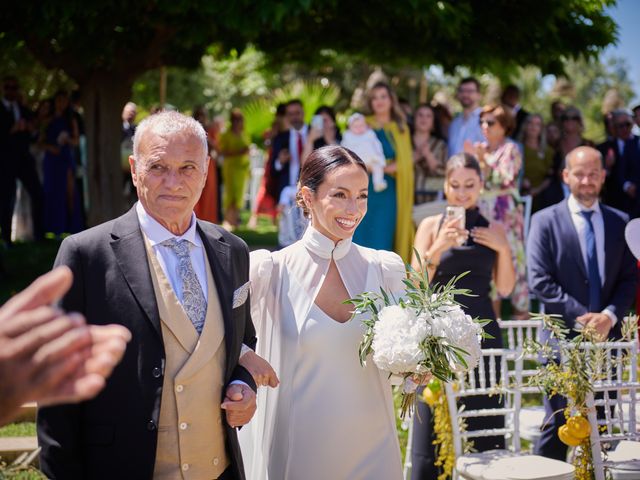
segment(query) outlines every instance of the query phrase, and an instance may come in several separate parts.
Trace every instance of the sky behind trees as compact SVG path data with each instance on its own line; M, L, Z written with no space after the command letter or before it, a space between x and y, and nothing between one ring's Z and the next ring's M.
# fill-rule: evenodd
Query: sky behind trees
M619 38L618 45L608 47L605 52L605 55L613 55L624 58L628 62L629 68L629 77L632 81L636 96L634 100L634 104L640 103L640 53L637 51L640 46L640 2L636 0L618 0L617 5L607 11L618 25Z

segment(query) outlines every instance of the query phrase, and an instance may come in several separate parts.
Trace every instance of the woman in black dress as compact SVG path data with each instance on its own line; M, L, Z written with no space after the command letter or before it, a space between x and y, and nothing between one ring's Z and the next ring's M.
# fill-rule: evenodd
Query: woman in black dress
M445 284L452 278L465 272L470 272L456 283L456 287L470 290L475 296L465 296L455 299L462 304L465 312L473 317L492 320L483 329L494 338L483 339L482 348L502 348L502 340L499 327L496 321L491 299L491 281L502 296L509 295L515 283L515 275L510 248L503 228L498 224L491 224L478 212L477 203L483 184L481 169L476 158L469 154L459 154L450 158L446 163L444 192L448 205L465 207L465 227L461 228L458 218L448 219L444 214L426 218L421 223L416 234L414 247L421 256L422 265L426 267L432 284ZM438 473L434 464L435 460L433 422L430 408L424 403L418 402L418 414L414 418L414 426L412 452L412 480L436 478ZM498 417L467 418L468 430L499 428L503 426L503 419ZM500 405L498 397L476 396L465 400L466 409L496 408ZM474 447L478 452L497 448L504 448L504 437L481 437L474 439ZM414 268L418 268L418 260L414 257L412 261Z

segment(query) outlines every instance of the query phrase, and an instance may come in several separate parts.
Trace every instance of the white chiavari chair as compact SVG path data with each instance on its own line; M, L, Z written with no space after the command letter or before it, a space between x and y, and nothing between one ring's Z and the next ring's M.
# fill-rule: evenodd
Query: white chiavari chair
M538 335L543 326L542 320L498 320L499 325L506 338L506 347L510 350L521 353L523 361L519 384L521 393L539 396L539 405L527 406L521 408L519 417L520 437L532 444L538 439L541 433L540 428L544 420L545 413L539 388L528 384L529 378L533 376L538 372L539 364L538 354L527 353L524 349L525 345L538 339ZM509 379L513 384L516 380L515 365L509 367Z
M583 343L580 348L592 350L599 349L605 353L597 357L601 360L600 365L596 365L596 371L600 372L594 384L593 392L587 395L588 418L591 427L590 440L596 480L604 480L608 478L615 480L640 479L640 428L638 420L640 405L640 383L638 379L638 345L637 338L627 342L610 342L595 344Z
M485 349L476 373L472 372L459 376L456 382L445 385L452 424L454 449L456 456L454 477L463 480L509 480L513 478L555 480L572 479L575 471L573 466L564 462L531 455L524 455L520 453L519 417L522 395L518 385L522 385L522 356L519 352L503 349ZM463 444L475 438L501 436L505 438L506 449L475 453L465 453ZM501 395L505 400L502 407L470 410L459 405L466 398L478 395ZM469 430L460 427L467 419L499 416L504 417L504 427L481 430ZM509 363L514 363L515 383L509 382Z

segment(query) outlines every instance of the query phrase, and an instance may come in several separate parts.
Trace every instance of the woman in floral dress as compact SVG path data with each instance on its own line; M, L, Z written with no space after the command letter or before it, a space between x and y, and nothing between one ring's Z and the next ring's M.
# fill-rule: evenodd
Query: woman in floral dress
M524 246L524 219L522 205L519 200L519 178L522 167L522 156L517 144L506 137L513 131L515 124L512 113L502 106L488 105L483 108L480 117L481 126L486 142L467 147L479 160L484 174L485 188L478 203L481 214L491 222L495 221L501 223L505 229L514 259L514 264L516 271L516 284L510 297L514 311L513 318L526 318L529 307L528 289L526 279L526 270ZM500 318L500 296L494 291L494 306L496 313Z

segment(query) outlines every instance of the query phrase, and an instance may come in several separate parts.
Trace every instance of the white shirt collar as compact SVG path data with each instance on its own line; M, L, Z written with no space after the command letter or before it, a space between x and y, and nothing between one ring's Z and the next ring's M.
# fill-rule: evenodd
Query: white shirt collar
M330 239L311 226L309 225L304 234L301 240L305 247L311 252L322 258L327 259L333 258L334 260L338 260L344 257L350 249L352 242L351 237L340 241L336 244Z
M576 214L580 214L581 211L593 211L601 215L601 211L598 199L594 203L589 209L583 205L571 194L568 199L568 207L571 213Z
M136 202L136 211L139 221L142 230L149 240L152 247L172 238L179 240L188 240L193 246L202 247L202 242L197 232L197 224L195 214L192 214L190 226L183 235L177 236L168 230L146 212L140 201Z
M291 131L292 133L294 132L300 135L305 136L307 133L308 127L305 123L299 130L295 129L296 128L291 127Z

